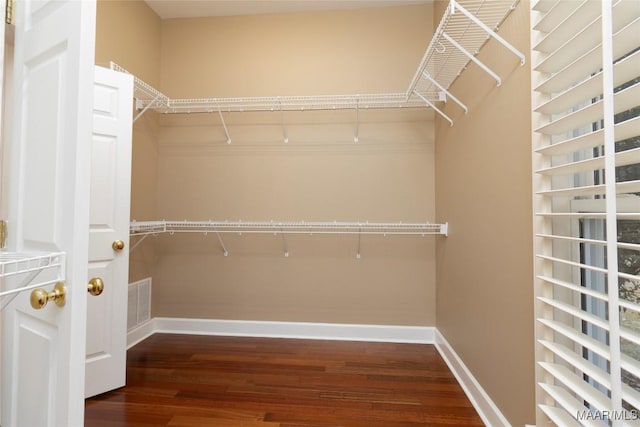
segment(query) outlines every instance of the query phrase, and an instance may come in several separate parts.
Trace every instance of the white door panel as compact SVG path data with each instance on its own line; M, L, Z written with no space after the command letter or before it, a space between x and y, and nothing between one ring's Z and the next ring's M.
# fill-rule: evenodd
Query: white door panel
M89 277L100 277L104 283L104 292L98 296L88 296L86 364L86 398L124 385L126 374L126 350L128 275L128 260L130 205L133 76L102 68L96 66L95 75L93 121L94 126L92 143L89 251ZM112 245L118 239L124 243L123 250L115 250Z
M89 198L89 141L91 137L91 116L95 31L95 1L43 1L21 0L16 2L14 74L13 131L7 149L11 159L7 170L9 236L7 249L12 252L62 251L66 253L65 284L67 288L66 305L62 308L51 302L41 310L34 310L29 303L29 292L23 292L2 311L2 426L80 426L84 419L84 355L85 343Z

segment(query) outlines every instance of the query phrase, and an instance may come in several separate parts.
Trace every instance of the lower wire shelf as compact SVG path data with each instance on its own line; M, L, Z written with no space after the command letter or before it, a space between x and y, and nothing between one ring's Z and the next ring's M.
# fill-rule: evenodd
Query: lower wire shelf
M135 235L184 232L201 233L264 233L287 234L366 234L389 235L448 235L448 224L418 223L408 223L344 222L335 221L325 222L290 221L266 221L262 222L254 221L167 221L150 221L132 222L130 228L130 235Z
M4 309L19 293L41 287L47 286L65 280L65 261L66 257L64 252L37 253L28 253L0 252L0 277L2 285L0 289L0 295L3 299L0 305L0 309ZM39 275L45 271L52 271L56 279L47 279L37 280ZM3 279L15 276L16 280L9 289L4 289L8 282Z
M130 236L141 236L131 247L131 252L150 235L185 233L198 233L205 234L212 233L216 235L226 257L229 253L222 239L221 234L226 233L272 234L281 235L283 240L285 257L289 256L285 236L289 234L327 234L338 235L343 234L358 235L358 247L357 258L360 258L360 235L380 235L384 236L405 235L423 236L430 235L448 235L448 223L441 224L427 223L407 223L397 222L391 223L369 222L341 222L337 221L321 222L293 221L206 221L133 221L130 225Z

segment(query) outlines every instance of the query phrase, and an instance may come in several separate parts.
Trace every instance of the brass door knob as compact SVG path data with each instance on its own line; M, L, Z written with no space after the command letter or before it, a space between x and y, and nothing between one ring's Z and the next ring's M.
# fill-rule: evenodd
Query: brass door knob
M121 240L116 240L112 243L112 247L114 251L119 251L123 250L125 246L125 242Z
M60 307L64 307L66 300L66 288L62 282L56 283L52 292L48 292L43 289L39 288L32 291L30 298L31 306L35 309L41 309L46 306L49 301L53 301Z
M98 296L99 295L103 292L104 288L104 283L102 279L100 278L91 278L89 281L87 288L88 293L89 293L94 296Z

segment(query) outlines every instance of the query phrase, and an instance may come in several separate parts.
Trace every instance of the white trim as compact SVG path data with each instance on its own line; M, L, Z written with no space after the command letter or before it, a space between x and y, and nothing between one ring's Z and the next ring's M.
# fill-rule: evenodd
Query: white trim
M435 345L438 351L456 378L474 407L485 424L489 426L496 427L502 426L507 427L511 426L509 422L479 383L455 351L440 332L435 330Z
M155 318L153 318L137 326L131 330L127 332L127 349L129 349L140 342L157 332L158 332L156 325Z
M129 335L136 334L127 341L131 343L137 342L154 333L171 333L205 335L262 337L362 341L434 344L435 327L426 326L401 326L321 323L291 322L229 320L209 319L165 318L161 317L153 319L142 327L132 330Z

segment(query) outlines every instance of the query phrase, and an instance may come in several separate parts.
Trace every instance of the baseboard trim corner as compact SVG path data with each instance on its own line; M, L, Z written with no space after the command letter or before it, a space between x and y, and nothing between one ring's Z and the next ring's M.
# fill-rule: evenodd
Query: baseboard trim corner
M474 376L441 333L436 328L435 333L435 345L438 351L456 378L474 407L485 424L494 427L511 427L511 425Z
M127 350L150 336L157 332L157 328L155 318L151 318L151 319L137 326L131 330L127 332Z

